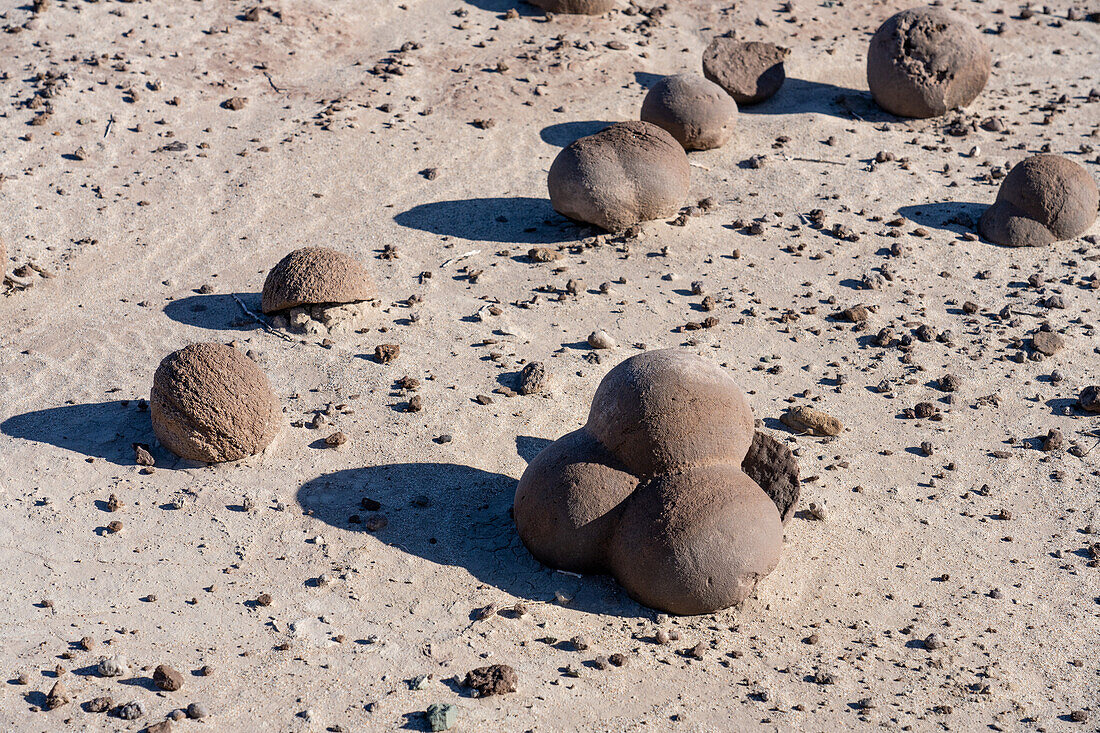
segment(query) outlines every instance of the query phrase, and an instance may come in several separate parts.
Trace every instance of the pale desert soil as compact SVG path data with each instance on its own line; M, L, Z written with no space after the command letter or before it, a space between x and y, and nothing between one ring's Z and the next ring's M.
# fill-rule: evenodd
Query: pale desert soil
M638 13L552 19L511 0L274 1L249 22L246 2L54 2L42 12L8 1L1 18L3 233L20 288L0 300L0 730L138 730L195 701L208 707L207 719L175 723L175 730L383 730L424 727L421 711L434 701L456 704L460 731L589 730L1095 729L1100 718L1100 570L1088 565L1100 520L1100 417L1073 408L1080 389L1100 382L1096 234L1036 250L1010 250L963 237L996 193L994 173L1047 146L1099 175L1100 83L1100 24L1066 20L1066 5L1022 19L1014 2L964 2L953 6L983 30L996 64L985 92L961 115L908 123L876 110L862 71L869 33L905 3L740 3L735 10L699 0L677 2L657 20ZM744 606L710 616L666 619L630 601L606 578L574 577L541 568L519 543L509 513L516 480L535 451L581 424L600 376L637 347L682 346L728 366L767 429L797 448L807 502L827 503L824 522L802 513L787 526L783 560ZM694 69L709 38L727 30L791 47L785 86L773 100L742 112L733 141L720 150L692 154L692 203L709 196L717 206L678 225L652 221L630 242L570 224L549 208L544 175L560 146L608 121L634 118L655 76ZM200 340L234 341L266 370L285 409L285 428L265 454L211 468L180 461L156 444L142 400L165 353ZM361 334L282 339L252 323L232 296L256 311L265 272L292 248L327 245L361 257L382 293ZM475 700L453 680L489 663L512 664L520 678L515 694ZM797 438L777 421L789 404L810 404L844 421L837 439ZM528 360L544 361L554 378L547 395L499 395ZM100 695L145 702L147 716L130 722L79 707ZM907 336L922 325L954 334L949 343L914 339L911 351L872 343L881 327ZM1067 341L1054 357L1032 361L1028 339L1045 321ZM389 524L374 532L348 521L364 496L378 501ZM128 656L134 673L110 680L93 674L101 655ZM421 379L422 412L411 413L393 383L404 375ZM180 691L160 693L150 679L158 663L184 672ZM73 702L41 712L60 663ZM855 304L875 306L863 329L833 316ZM152 444L154 473L135 466L133 442ZM584 338L603 328L619 346L595 352ZM399 343L401 356L385 365L372 358L378 344ZM939 407L941 420L904 418L921 401ZM560 250L561 259L539 264L526 254L535 245ZM705 315L691 282L699 280L719 304ZM627 665L600 671L594 658L625 653ZM1062 450L1039 450L1049 429L1065 435ZM678 330L710 314L721 320L710 330ZM476 612L524 603L527 616ZM652 643L658 628L680 633L668 647ZM949 373L962 381L950 395L935 384ZM338 404L316 429L295 426ZM337 429L350 439L336 450L322 440ZM578 634L592 643L581 653L564 641ZM1002 118L1003 133L971 124ZM234 96L248 99L236 112L220 105ZM837 223L859 239L833 237ZM111 493L126 506L105 511Z

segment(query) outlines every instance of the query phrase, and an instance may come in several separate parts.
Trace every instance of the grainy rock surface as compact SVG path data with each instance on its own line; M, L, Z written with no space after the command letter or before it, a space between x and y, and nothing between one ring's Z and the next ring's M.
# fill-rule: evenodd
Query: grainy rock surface
M1001 184L995 201L983 214L980 220L980 231L985 238L995 243L1014 247L1047 245L1060 240L1071 239L1085 232L1096 219L1100 195L1095 179L1083 166L1063 156L1047 154L1039 154L1027 158L1013 167Z
M215 462L233 461L261 452L274 438L280 427L280 408L266 375L253 361L232 347L214 343L202 343L188 346L165 357L155 373L150 400L150 414L154 431L164 446L181 457L196 461Z
M619 231L641 222L673 215L685 201L689 188L689 165L683 148L668 132L648 122L633 121L617 123L595 134L575 140L562 150L551 165L548 178L550 200L555 210L568 217L611 231Z
M785 81L786 75L784 61L791 51L773 43L760 41L740 41L734 38L722 36L713 39L703 52L702 63L705 78L721 86L739 105L750 105L762 102L776 94Z
M707 150L723 146L733 134L738 111L736 102L718 85L696 74L680 74L663 78L652 87L643 101L640 116L643 121L655 124L669 132L687 150Z
M942 115L951 110L967 106L980 94L988 79L992 61L991 54L973 24L957 14L938 7L917 7L895 14L882 24L872 37L867 57L867 81L875 100L883 109L902 117L925 118Z
M290 252L272 268L265 281L262 296L262 308L265 313L269 314L304 305L339 304L365 300L375 297L375 290L372 280L360 263L348 255L331 249L319 247L307 247Z

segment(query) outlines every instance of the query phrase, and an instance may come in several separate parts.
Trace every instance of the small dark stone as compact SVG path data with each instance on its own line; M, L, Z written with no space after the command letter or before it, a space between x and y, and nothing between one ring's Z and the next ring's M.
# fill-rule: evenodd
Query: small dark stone
M1100 386L1089 386L1082 390L1079 397L1079 403L1081 408L1086 411L1091 412L1100 413Z
M531 362L524 367L520 373L519 382L519 393L522 395L528 395L542 392L546 389L549 379L549 374L545 366L542 362Z
M397 359L400 353L400 346L396 344L382 344L375 347L375 357L377 361L383 364L387 364L392 362Z
M514 669L507 665L496 664L475 669L468 672L464 680L463 685L474 690L478 697L488 697L517 691L518 678Z
M170 691L175 691L181 688L184 680L181 674L173 668L167 665L157 665L153 677L154 684L161 690Z

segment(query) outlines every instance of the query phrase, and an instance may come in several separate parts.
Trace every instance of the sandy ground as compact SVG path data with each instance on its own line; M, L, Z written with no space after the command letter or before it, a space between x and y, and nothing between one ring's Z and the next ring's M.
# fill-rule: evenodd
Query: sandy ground
M1088 548L1097 541L1100 422L1073 407L1080 388L1100 382L1096 234L1038 250L1012 250L966 239L1006 167L1047 146L1100 175L1100 101L1100 24L1067 20L1066 5L1023 19L1015 2L966 2L953 6L982 29L996 61L986 92L964 113L930 121L900 121L873 106L862 70L870 31L907 2L743 3L673 2L664 14L623 4L606 18L554 17L512 0L274 0L249 21L245 2L53 2L42 12L7 1L0 16L3 234L17 279L0 303L0 730L139 730L196 701L209 716L175 723L174 730L266 731L425 729L422 711L436 701L458 706L457 731L1095 729L1100 719L1100 582ZM582 423L593 391L607 369L641 348L680 346L723 363L749 393L757 419L796 449L804 479L803 502L827 503L824 522L802 513L787 526L783 561L743 606L706 617L665 618L632 602L607 578L575 577L541 568L519 543L509 513L516 480L539 448ZM710 196L718 206L677 226L652 221L630 242L573 225L551 211L544 176L558 148L608 121L635 118L646 89L660 75L695 69L710 37L728 30L791 47L786 85L772 101L742 111L734 140L723 149L691 154L693 202ZM179 460L156 444L144 404L159 359L191 341L235 342L267 371L285 408L285 429L265 453L234 465L203 466ZM364 260L382 296L359 335L279 338L250 320L266 271L293 247L326 244ZM810 404L843 420L846 430L834 440L794 436L777 419L790 404ZM520 676L517 693L478 700L456 682L474 666L511 664ZM544 361L554 377L548 394L515 398L498 393L528 360ZM145 703L144 717L128 722L80 707L97 696ZM1061 353L1033 361L1027 339L1045 322L1067 339ZM873 342L882 327L904 337L925 324L950 337L884 348ZM388 526L373 532L347 521L365 497L379 502ZM682 331L702 316L693 280L718 298L717 328ZM161 693L150 679L158 663L183 672L183 689ZM425 409L409 414L395 380L418 377ZM98 659L121 653L134 665L123 678L97 677ZM60 664L72 703L42 711ZM834 314L857 303L874 307L865 327L842 322ZM154 472L135 466L133 442L153 444ZM399 343L400 358L384 366L371 357L378 343ZM583 342L598 327L619 343L597 352ZM939 420L904 417L920 401L937 406ZM622 652L627 665L601 671L594 658ZM1050 428L1066 437L1062 450L1040 450ZM527 257L535 245L562 253L545 264ZM334 451L321 440L336 429L350 440ZM670 646L653 643L657 629L680 632ZM950 395L936 385L948 373L962 381ZM523 603L528 613L478 614ZM579 634L591 642L582 653L566 641Z

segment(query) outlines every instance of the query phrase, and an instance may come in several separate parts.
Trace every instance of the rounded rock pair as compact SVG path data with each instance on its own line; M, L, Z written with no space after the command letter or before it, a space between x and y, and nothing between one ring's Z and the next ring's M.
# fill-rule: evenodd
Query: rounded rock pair
M753 429L754 421L745 395L726 372L707 359L674 349L643 353L623 361L606 375L595 393L586 425L554 442L534 458L519 481L513 511L519 535L532 554L546 565L574 572L612 574L632 598L647 606L675 614L707 614L743 601L753 590L758 580L775 569L782 545L782 523L792 515L798 498L798 467L786 446Z

